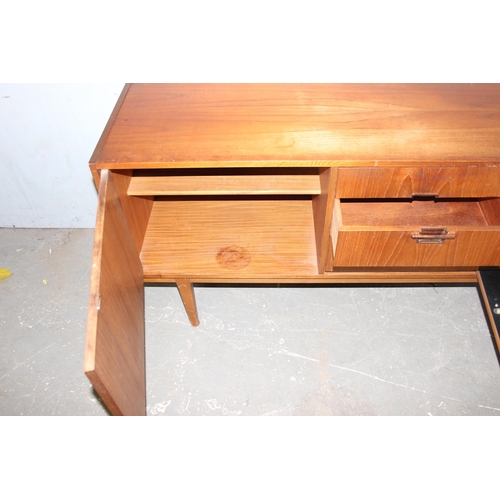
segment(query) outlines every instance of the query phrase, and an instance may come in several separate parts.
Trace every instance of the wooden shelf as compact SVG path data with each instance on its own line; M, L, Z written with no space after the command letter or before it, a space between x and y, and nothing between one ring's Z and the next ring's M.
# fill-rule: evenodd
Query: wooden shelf
M199 277L235 278L275 276L285 277L302 276L314 276L318 274L312 203L311 199L275 199L239 200L223 199L195 200L189 199L180 201L158 200L154 202L141 253L145 279L182 276Z
M147 196L151 195L166 196L200 195L319 195L321 191L319 176L313 172L302 174L280 174L276 175L265 173L251 175L241 174L230 174L207 175L206 169L203 175L174 175L170 171L169 175L140 175L132 177L128 190L128 196Z

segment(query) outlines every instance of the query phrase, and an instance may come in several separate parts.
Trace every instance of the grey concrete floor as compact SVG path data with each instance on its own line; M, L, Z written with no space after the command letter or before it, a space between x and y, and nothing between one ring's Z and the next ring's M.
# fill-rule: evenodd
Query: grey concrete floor
M194 415L500 415L500 367L476 287L471 286L329 287L279 286L195 286L201 324L197 329L190 325L175 286L146 286L147 415L151 416ZM13 275L0 282L0 415L108 415L82 371L93 233L91 229L0 229L0 268L9 268Z

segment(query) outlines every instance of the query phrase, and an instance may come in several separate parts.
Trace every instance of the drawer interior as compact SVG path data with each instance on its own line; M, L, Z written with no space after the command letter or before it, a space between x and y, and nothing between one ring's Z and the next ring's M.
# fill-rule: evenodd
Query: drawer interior
M449 268L476 269L480 266L495 266L500 264L500 198L485 199L401 200L379 200L336 200L331 234L333 263L335 269L352 267L405 268Z
M350 226L380 227L389 226L396 227L419 226L500 226L500 208L499 199L454 199L418 200L405 199L389 200L362 200L353 199L340 201L340 208L343 226Z

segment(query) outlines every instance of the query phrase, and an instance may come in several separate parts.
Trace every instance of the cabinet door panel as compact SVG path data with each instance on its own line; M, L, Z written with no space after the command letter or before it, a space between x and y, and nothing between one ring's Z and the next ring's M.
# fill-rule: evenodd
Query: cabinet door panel
M85 350L84 371L98 393L110 411L116 415L144 415L146 403L145 392L145 347L143 271L141 262L118 195L112 172L104 169L101 174L91 276L89 309Z

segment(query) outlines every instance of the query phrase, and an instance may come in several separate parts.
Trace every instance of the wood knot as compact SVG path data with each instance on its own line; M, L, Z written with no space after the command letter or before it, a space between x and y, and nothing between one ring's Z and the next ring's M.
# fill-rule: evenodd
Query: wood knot
M237 246L230 246L220 250L215 258L220 266L227 269L232 269L236 270L245 268L249 264L251 259L250 252L245 248Z

